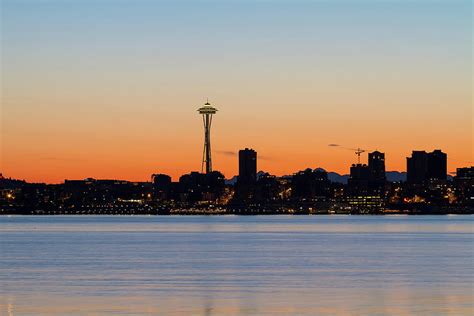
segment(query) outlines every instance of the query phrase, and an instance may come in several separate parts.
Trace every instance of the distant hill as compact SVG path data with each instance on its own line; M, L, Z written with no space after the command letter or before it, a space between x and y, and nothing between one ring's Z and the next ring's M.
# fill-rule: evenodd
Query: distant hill
M386 177L388 182L405 182L406 180L406 172L392 171L387 171L386 173ZM328 172L328 177L331 182L333 182L347 184L349 178L348 174L341 175L335 172Z
M389 182L405 182L407 177L406 172L390 171L385 172L388 183Z
M350 175L341 175L335 172L329 172L328 175L328 179L332 182L347 184L348 179ZM225 180L225 183L229 185L233 185L237 182L238 176L234 176L234 177ZM285 175L281 177L284 178L290 178L293 176L291 175ZM261 171L257 173L257 178L259 178L261 174L265 173ZM321 168L317 168L313 170L316 170L325 171L325 170Z
M235 185L237 181L238 177L239 176L233 176L233 177L229 179L225 179L225 184L228 185Z
M349 176L348 174L342 175L339 174L335 172L328 172L328 179L332 182L346 184L348 183Z
M405 182L407 178L407 172L391 171L386 171L386 177L388 182ZM328 172L328 179L332 182L337 183L348 184L349 174L344 174L342 175L338 173L334 172ZM234 176L233 178L226 180L226 184L235 184L237 180L237 176ZM317 168L313 170L326 171L321 168ZM265 173L261 171L257 175L257 179L261 174ZM291 175L282 176L286 178L291 178ZM448 175L448 180L452 180L452 176Z
M225 180L225 184L230 185L235 185L237 181L238 177L237 175L235 176L231 177L233 178L227 179ZM258 179L263 175L267 174L267 173L263 171L259 171L258 173L257 171L257 179Z

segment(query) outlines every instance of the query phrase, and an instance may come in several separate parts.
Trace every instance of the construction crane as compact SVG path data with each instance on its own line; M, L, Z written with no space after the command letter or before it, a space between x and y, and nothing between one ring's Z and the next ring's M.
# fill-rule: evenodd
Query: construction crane
M366 149L361 149L360 147L356 149L357 148L347 147L337 144L330 144L327 146L340 148L342 149L354 151L358 158L358 164L360 164L360 162L361 154L367 151Z
M355 153L358 157L358 164L360 164L360 157L362 153L366 152L366 150L359 148L357 148L355 152Z

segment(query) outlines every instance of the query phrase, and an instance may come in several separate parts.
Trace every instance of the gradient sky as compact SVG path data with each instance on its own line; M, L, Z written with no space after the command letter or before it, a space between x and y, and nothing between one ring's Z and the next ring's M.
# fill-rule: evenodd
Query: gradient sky
M309 167L347 173L356 156L352 151L327 146L331 143L386 152L387 169L404 171L411 150L431 150L439 148L448 153L448 170L473 164L472 53L472 2L456 0L251 1L37 0L1 0L1 171L4 176L53 183L89 177L147 180L152 173L167 173L175 178L184 173L200 170L203 138L202 121L196 111L208 98L219 110L213 122L212 136L213 166L229 178L238 172L237 157L231 153L245 147L255 148L261 158L258 168L281 176Z

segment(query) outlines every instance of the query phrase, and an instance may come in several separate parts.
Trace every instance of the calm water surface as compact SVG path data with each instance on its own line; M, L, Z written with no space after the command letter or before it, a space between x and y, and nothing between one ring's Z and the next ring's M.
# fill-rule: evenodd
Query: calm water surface
M103 314L238 315L302 315L470 315L474 314L474 216L260 216L246 217L238 216L88 217L28 217L0 217L0 315L98 315Z

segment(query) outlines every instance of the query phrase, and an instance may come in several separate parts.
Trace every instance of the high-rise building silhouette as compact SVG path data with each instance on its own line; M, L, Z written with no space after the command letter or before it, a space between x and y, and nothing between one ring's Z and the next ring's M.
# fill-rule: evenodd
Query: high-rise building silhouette
M235 196L236 201L245 202L249 202L254 200L257 180L257 154L254 150L247 148L239 151L239 173L235 189Z
M428 166L427 159L428 157L426 151L413 151L411 157L407 157L407 182L414 184L419 184L426 180L428 171Z
M425 151L413 151L411 157L407 157L407 182L414 184L420 184L426 181L431 180L447 180L447 155L440 150L435 150L429 154Z
M212 172L211 144L210 134L213 114L217 113L217 109L211 106L209 102L206 102L204 106L198 109L199 114L201 114L203 118L204 130L204 145L202 163L201 172L209 173Z
M383 208L384 202L382 194L381 194L385 184L385 180L384 173L385 169L384 164L384 154L377 151L369 154L369 165L361 164L353 164L350 169L350 176L348 180L348 193L346 197L351 209L356 211L358 213L380 213Z
M246 148L239 151L239 172L238 181L242 184L246 183L250 184L251 183L255 183L257 179L257 152L252 149Z
M380 189L384 186L386 181L385 168L385 154L378 151L373 152L368 154L368 158L369 180L369 187L376 189Z
M428 179L443 180L447 180L447 154L442 152L441 150L435 150L428 154Z

